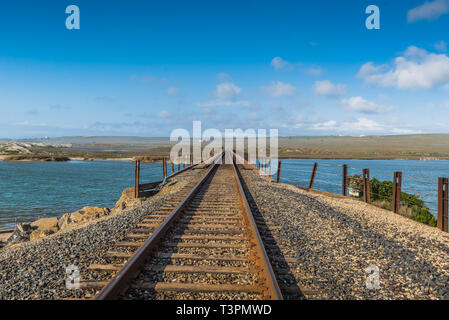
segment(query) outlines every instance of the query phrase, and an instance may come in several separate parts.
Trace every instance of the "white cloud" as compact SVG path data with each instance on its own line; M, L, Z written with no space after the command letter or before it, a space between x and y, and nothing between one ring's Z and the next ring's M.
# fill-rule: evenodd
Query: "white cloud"
M293 95L296 90L296 87L290 84L277 81L278 82L273 82L272 85L264 87L263 88L270 96L274 97L278 97L289 96Z
M322 75L324 71L323 70L321 67L311 67L306 70L306 71L307 74L311 75L318 76Z
M168 112L169 111L163 110L158 113L158 117L163 119L168 118L172 115Z
M407 21L410 23L415 22L421 20L426 20L430 21L438 19L442 15L449 13L449 0L436 0L427 2L419 6L408 11L407 16Z
M368 83L380 85L386 87L395 87L399 89L428 89L438 85L449 85L449 57L444 54L429 53L425 50L414 46L409 46L403 55L396 58L394 62L394 66L390 68L387 66L374 66L372 62L368 62L361 67L356 77L362 78ZM382 72L388 68L389 70Z
M331 120L329 121L317 123L312 125L312 128L315 130L336 130L337 128L337 122L333 120Z
M422 130L413 130L406 127L408 126L398 127L393 126L390 124L382 124L376 121L368 119L364 117L362 117L352 120L347 120L342 122L338 122L333 120L318 122L312 125L311 129L319 131L326 131L331 133L364 135L369 134L403 134L422 133Z
M179 93L179 89L175 87L169 87L167 90L167 94L170 95L177 95Z
M230 81L232 79L230 75L226 73L222 72L217 74L217 78L219 82L223 82Z
M443 40L440 41L434 44L435 49L440 52L446 52L447 50L447 43Z
M276 71L281 70L290 71L294 68L293 67L289 62L282 59L282 58L278 56L273 58L270 64Z
M314 90L315 94L322 96L331 97L337 97L344 96L346 93L346 85L342 84L334 84L330 81L329 80L325 80L323 81L316 81L314 86Z
M234 83L228 82L217 84L215 94L217 98L223 100L234 99L241 93L242 89L237 86Z
M372 62L368 62L363 65L362 66L356 76L358 78L364 78L379 72L388 66L385 65L375 66Z
M251 106L251 103L248 101L239 100L235 101L229 100L213 100L211 101L202 102L195 104L198 106L203 107L207 107L226 106L242 106L246 107Z
M392 108L390 107L375 103L376 102L369 101L359 96L355 96L357 97L352 97L348 99L343 99L341 103L343 107L347 110L351 111L355 111L368 114L382 113L391 110Z
M445 102L444 102L443 106L448 109L449 109L449 100Z
M324 131L347 132L367 133L384 131L387 129L382 125L375 121L367 119L368 118L358 118L353 121L346 121L339 123L333 120L325 121L326 122L317 123L312 126L312 129L317 130Z

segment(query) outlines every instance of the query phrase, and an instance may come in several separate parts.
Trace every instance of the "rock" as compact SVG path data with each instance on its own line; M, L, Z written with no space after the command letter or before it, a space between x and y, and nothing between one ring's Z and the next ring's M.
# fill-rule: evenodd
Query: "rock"
M17 224L15 230L7 240L7 244L17 243L21 242L28 241L31 233L32 229L31 225L27 223L19 223L21 224Z
M93 207L88 206L72 213L66 213L58 220L57 225L60 230L66 229L69 225L76 224L95 219L105 216L110 214L111 209L107 208Z
M80 210L72 213L70 217L70 218L73 222L78 223L94 219L96 219L109 214L110 210L107 208L94 207L86 206Z
M69 213L65 213L60 219L59 217L58 223L58 227L60 230L64 230L72 221L70 217L71 217L71 214Z
M123 191L121 196L119 200L117 202L115 206L115 208L117 208L122 209L122 210L136 202L137 199L135 197L135 188L128 188Z
M54 217L55 218L43 218L38 220L31 223L31 227L33 227L39 231L45 231L47 230L52 232L53 233L57 232L59 230L58 223L58 218Z
M39 230L34 230L30 235L30 241L36 240L37 239L42 238L54 233L54 232L48 229L44 230L41 230L37 229Z

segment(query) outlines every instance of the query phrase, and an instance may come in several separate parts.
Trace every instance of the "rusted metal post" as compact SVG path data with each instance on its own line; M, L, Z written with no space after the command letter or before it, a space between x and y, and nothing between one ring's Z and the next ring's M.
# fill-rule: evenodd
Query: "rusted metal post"
M172 175L175 171L175 167L173 162L171 162L171 167L172 171L171 173Z
M190 165L193 165L193 154L191 154L190 157Z
M348 171L348 166L345 164L343 164L342 168L342 194L343 196L347 196L348 183L348 179L347 175Z
M370 178L369 169L363 169L363 186L364 196L364 200L366 203L370 203Z
M180 163L178 163L178 171L180 171Z
M318 164L319 163L315 162L313 168L309 184L309 189L312 189L313 187L315 177L317 169Z
M438 208L437 225L438 229L439 229L445 232L448 232L448 178L439 177L438 180Z
M139 184L140 172L140 160L136 160L135 163L135 198L139 198L139 188L140 182Z
M277 183L280 183L281 167L281 161L278 161L278 165L277 176Z
M394 213L399 213L401 194L402 176L402 172L394 172L393 183L392 205L392 208Z

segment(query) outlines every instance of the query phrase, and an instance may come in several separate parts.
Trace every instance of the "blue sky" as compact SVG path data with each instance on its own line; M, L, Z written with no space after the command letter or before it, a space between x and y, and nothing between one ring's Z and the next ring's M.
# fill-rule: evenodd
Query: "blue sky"
M18 1L0 3L0 137L9 138L79 135L115 135L168 136L175 127L191 130L193 120L202 120L203 129L276 128L281 135L362 135L449 132L449 0L345 1L256 1L242 0L172 1L168 0L136 1L35 1ZM368 30L365 26L365 8L372 3L380 8L380 30ZM80 30L67 30L65 8L72 3L80 8Z

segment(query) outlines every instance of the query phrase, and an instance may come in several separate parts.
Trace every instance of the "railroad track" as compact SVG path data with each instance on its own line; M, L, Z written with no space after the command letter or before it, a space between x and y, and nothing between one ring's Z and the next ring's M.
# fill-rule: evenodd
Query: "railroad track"
M111 263L100 265L90 265L89 270L103 273L99 280L84 282L82 287L101 289L96 298L97 300L110 299L282 299L282 295L267 255L253 215L240 182L237 165L233 164L212 164L203 177L195 186L189 185L183 188L176 197L166 204L154 215L149 216L122 242L116 244L114 249L108 253Z

